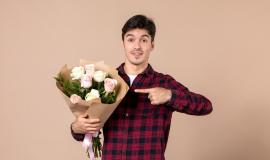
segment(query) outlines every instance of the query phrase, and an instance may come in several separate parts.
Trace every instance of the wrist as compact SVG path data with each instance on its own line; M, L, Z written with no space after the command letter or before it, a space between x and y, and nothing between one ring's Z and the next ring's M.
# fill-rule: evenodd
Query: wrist
M172 106L174 102L174 99L175 95L174 90L170 89L167 90L169 90L168 95L168 101L164 104L167 106Z
M168 91L168 92L167 96L168 94L167 98L167 102L169 102L171 100L172 96L172 92L169 88Z

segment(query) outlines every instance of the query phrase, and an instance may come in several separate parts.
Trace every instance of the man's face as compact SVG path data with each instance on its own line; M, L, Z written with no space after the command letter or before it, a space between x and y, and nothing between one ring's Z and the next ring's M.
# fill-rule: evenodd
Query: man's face
M124 35L124 39L123 43L125 52L126 60L127 61L132 64L137 66L142 65L148 63L149 55L150 57L150 52L153 50L154 46L153 41L152 43L151 37L145 29L133 29L129 31Z

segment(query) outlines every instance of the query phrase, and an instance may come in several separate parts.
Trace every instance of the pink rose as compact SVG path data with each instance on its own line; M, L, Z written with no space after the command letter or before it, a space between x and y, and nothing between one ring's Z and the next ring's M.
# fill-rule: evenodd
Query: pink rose
M79 102L81 99L82 101L81 97L75 94L72 94L70 97L70 99L71 103L75 104Z
M109 78L105 78L104 83L105 91L108 93L113 92L117 84L117 80Z
M80 80L81 84L81 87L86 88L90 88L92 85L92 77L86 74L84 74L81 78L81 82Z

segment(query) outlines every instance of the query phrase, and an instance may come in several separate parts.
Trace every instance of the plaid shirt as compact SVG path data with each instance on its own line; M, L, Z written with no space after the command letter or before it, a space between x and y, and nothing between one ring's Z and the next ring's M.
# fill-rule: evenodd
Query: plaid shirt
M185 87L168 75L165 75L154 71L150 65L148 65L147 69L136 77L127 94L120 104L105 124L103 128L104 140L102 159L107 160L163 160L165 159L164 155L168 138L172 115L174 111L182 112L187 114L196 115L204 115L209 113L212 111L212 107L211 103L208 99L201 95L191 92ZM172 91L172 96L170 101L165 104L156 106L151 104L147 94L137 93L134 92L135 89L146 88L151 88L154 87L161 87L169 89ZM124 63L118 67L118 74L129 84L129 78L124 70ZM80 134L71 133L76 140L83 140L84 135Z

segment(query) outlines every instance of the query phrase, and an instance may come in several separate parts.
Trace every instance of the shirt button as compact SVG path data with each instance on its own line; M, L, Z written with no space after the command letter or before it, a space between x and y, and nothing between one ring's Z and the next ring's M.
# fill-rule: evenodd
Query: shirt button
M130 115L127 113L124 115L127 117Z

